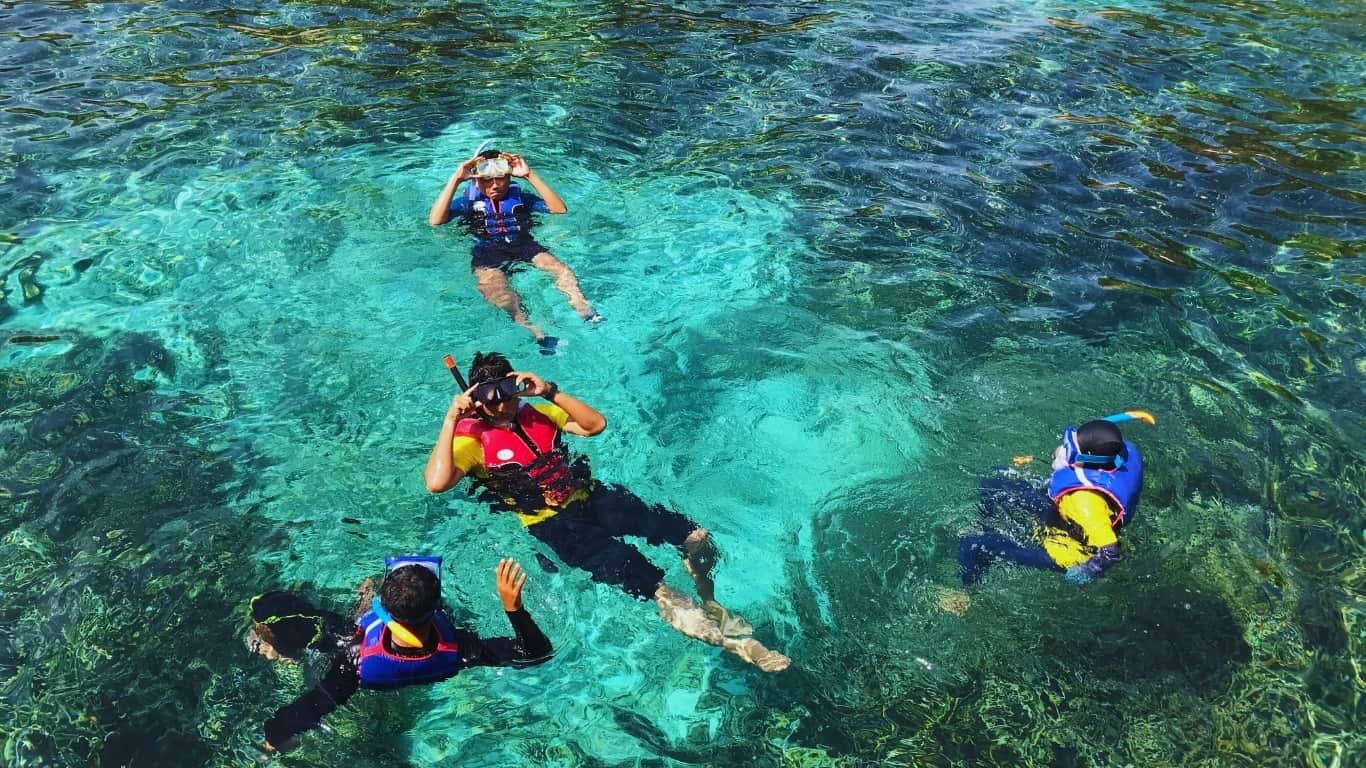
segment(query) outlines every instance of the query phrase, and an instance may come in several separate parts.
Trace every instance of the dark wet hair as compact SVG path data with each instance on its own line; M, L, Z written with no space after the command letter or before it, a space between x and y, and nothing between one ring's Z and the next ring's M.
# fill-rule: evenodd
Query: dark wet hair
M474 385L503 378L512 373L513 367L506 357L496 352L474 354L468 373L468 383Z
M437 606L440 596L440 583L433 571L419 565L407 565L387 574L381 584L380 599L386 611L396 620L406 623L419 623L429 617Z
M1081 452L1092 455L1114 457L1123 455L1125 451L1122 434L1118 426L1112 422L1101 420L1094 420L1081 425L1076 431L1077 444Z
M501 156L502 152L496 149L487 149L478 153L477 157L481 159L492 159Z

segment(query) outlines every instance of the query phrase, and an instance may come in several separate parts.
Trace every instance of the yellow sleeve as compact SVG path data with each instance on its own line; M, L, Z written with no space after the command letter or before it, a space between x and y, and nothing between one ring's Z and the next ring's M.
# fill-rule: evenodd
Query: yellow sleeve
M537 402L531 406L553 421L559 429L563 430L569 419L568 415L564 410L550 402Z
M478 472L483 472L483 459L482 446L477 439L467 436L456 436L452 443L453 464L463 473L467 474L474 470Z
M1086 544L1092 549L1117 544L1117 536L1111 524L1112 511L1107 498L1098 492L1086 490L1079 490L1066 495L1060 500L1059 511L1062 517L1078 526L1081 530Z

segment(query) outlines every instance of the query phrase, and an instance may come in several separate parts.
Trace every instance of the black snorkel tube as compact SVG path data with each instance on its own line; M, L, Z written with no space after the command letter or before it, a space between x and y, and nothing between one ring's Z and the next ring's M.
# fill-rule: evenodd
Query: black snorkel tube
M452 374L462 393L468 390L469 386L459 370L456 362L452 355L448 354L444 356L443 361L448 369Z

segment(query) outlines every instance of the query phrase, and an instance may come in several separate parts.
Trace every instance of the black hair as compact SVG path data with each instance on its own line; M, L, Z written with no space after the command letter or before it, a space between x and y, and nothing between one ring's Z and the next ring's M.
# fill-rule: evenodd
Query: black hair
M505 356L496 352L474 354L468 373L468 383L474 385L503 378L513 373L513 367Z
M420 565L406 565L386 574L380 588L380 599L386 611L396 620L406 623L418 623L427 617L437 606L440 596L440 582L432 571Z
M1112 422L1101 420L1094 420L1081 425L1076 431L1076 436L1078 447L1082 453L1100 456L1115 457L1123 455L1125 451L1122 434L1118 426Z
M502 155L502 151L495 149L487 149L478 153L477 157L481 159L493 159Z

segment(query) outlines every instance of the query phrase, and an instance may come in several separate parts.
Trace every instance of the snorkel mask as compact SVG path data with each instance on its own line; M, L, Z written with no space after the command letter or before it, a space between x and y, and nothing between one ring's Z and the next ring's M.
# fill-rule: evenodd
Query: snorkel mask
M1125 465L1123 452L1115 455L1090 454L1082 451L1079 445L1076 428L1068 425L1062 436L1062 447L1065 455L1064 459L1067 466L1079 464L1089 464L1103 466L1112 466L1116 471ZM1133 410L1107 416L1100 420L1116 424L1132 421L1141 421L1151 425L1155 424L1155 419L1150 413L1140 410Z
M423 567L435 575L440 587L442 556L405 555L385 557L385 578L397 570L407 567ZM384 607L378 594L372 601L371 610L388 628L392 634L404 642L419 647L423 642ZM402 621L412 624L419 624L430 619L435 611L429 611L422 615L415 617L402 617Z
M511 167L509 163L505 158L499 156L497 157L481 159L475 164L474 175L475 178L501 178L511 175Z
M512 376L507 376L502 378L483 382L475 386L471 396L474 401L485 406L495 405L511 399L521 394L522 390L521 384Z

